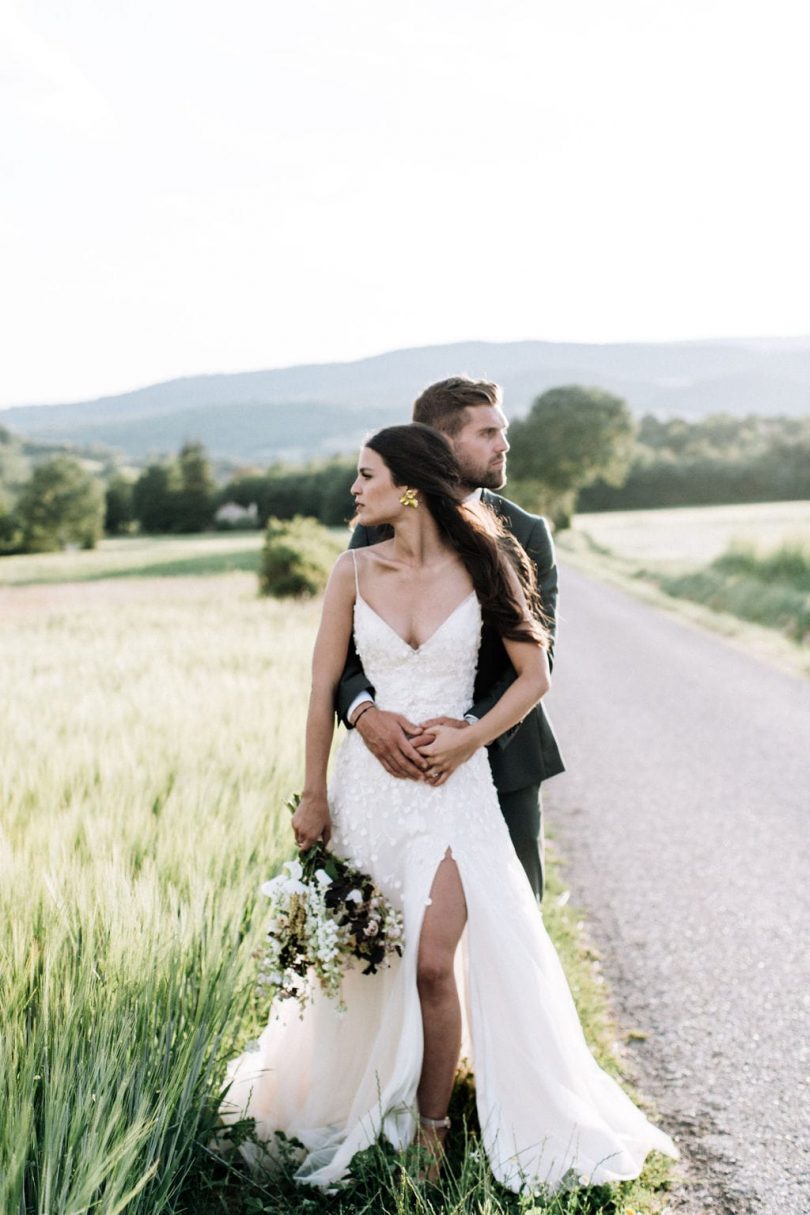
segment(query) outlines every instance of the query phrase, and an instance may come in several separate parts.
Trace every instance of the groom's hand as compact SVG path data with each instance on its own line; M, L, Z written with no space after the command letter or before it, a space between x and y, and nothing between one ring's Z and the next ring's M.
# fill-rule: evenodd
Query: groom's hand
M429 720L422 723L421 732L424 735L430 733L432 727L441 726L448 726L454 728L465 728L471 723L465 719L458 719L447 716L440 716ZM414 744L417 748L424 744L429 739L415 739Z
M422 733L422 728L400 714L380 709L376 705L362 713L355 728L368 748L390 775L402 779L423 780L429 762L412 746L411 738Z

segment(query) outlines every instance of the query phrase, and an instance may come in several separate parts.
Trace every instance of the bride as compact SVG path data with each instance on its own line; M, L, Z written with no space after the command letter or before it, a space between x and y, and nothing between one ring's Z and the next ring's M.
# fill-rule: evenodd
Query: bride
M677 1155L670 1138L653 1126L594 1060L585 1042L569 989L501 815L485 746L521 720L550 687L546 642L530 566L485 506L465 504L454 455L443 435L416 423L384 429L366 441L352 489L361 523L391 526L391 539L340 555L329 580L314 652L303 797L292 821L297 844L304 849L321 839L353 866L370 874L405 919L403 958L373 977L350 969L342 982L346 1014L316 989L302 1017L294 1001L276 1001L257 1049L233 1062L223 1119L253 1118L258 1142L241 1146L250 1163L262 1164L262 1142L271 1160L277 1131L304 1144L296 1179L325 1187L347 1176L353 1156L383 1136L399 1149L417 1140L427 1149L436 1176L449 1124L447 1107L462 1050L474 1072L482 1139L494 1176L512 1190L566 1184L571 1176L591 1184L637 1177L650 1149ZM496 705L475 724L430 726L423 781L403 781L389 775L353 730L343 742L327 789L327 765L333 733L333 704L351 633L380 707L405 714L414 723L461 718L471 700L483 620L498 628L517 677Z

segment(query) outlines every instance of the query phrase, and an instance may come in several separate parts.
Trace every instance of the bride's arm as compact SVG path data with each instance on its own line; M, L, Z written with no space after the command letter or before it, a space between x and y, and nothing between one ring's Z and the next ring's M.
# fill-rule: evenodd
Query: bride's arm
M476 746L488 745L505 732L520 723L551 687L551 681L547 650L537 643L512 640L502 637L503 643L509 658L517 674L517 678L491 710L465 732L474 738Z
M344 668L345 658L352 629L352 610L354 599L354 578L351 553L346 552L338 558L328 581L312 661L312 680L306 728L305 761L305 778L301 801L293 817L292 824L298 846L306 850L320 839L328 842L331 826L326 793L327 768L334 728L334 696Z

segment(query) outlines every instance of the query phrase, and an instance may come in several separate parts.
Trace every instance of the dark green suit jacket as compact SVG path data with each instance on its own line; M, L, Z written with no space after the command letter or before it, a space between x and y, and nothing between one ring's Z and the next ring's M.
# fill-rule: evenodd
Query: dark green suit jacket
M536 706L519 725L495 740L488 749L493 778L498 792L509 792L538 784L564 770L564 765L549 721L541 703ZM557 576L552 538L545 520L529 513L497 494L484 490L481 499L496 511L523 547L535 565L542 604L551 633L552 643L549 659L553 665L553 647L556 630ZM493 707L517 676L497 631L485 624L482 633L473 703L468 711L480 718ZM374 690L363 670L352 639L346 664L337 693L336 712L347 727L346 714L358 694ZM376 544L381 538L376 529L357 525L349 547L354 548Z

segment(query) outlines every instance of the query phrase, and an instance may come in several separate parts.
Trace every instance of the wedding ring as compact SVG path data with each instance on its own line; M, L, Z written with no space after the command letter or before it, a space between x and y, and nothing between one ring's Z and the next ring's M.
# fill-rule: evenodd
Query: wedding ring
M434 769L430 770L429 775L431 778L435 778L439 775L438 771L439 770Z

